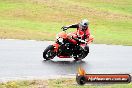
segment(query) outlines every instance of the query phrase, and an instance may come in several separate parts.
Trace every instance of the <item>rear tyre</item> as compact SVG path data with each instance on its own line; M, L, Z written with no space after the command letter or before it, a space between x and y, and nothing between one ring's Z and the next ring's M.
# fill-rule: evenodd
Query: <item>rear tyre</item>
M81 47L80 48L78 51L73 54L75 60L79 60L83 59L88 55L89 51L89 46L85 46L84 49Z
M83 48L81 47L80 46L78 50L74 52L73 56L75 60L82 60L84 57L85 53Z
M53 45L49 45L44 51L43 54L43 58L47 60L51 60L52 59L56 56L56 52L54 52L54 46Z
M89 51L89 46L85 46L84 49L84 54L85 52L84 58L88 55Z

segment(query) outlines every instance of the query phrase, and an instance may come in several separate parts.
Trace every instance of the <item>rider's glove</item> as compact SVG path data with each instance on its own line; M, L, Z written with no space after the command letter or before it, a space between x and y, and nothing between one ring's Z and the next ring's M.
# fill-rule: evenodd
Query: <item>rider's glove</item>
M66 26L64 26L62 27L63 31L67 30L69 28Z

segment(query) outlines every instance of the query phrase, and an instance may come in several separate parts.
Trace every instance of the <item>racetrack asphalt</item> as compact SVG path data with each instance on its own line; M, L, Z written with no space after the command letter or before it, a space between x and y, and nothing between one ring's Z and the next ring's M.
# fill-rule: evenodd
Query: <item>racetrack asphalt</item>
M91 44L89 45L90 49L90 53L89 54L86 58L81 61L77 61L77 62L72 58L61 58L55 57L53 60L49 61L45 61L43 58L42 54L44 49L49 45L55 43L51 41L45 41L25 40L12 40L6 39L8 40L0 40L0 80L4 78L27 77L47 77L53 75L51 76L63 75L76 74L79 66L83 67L86 71L88 73L132 73L132 46L113 45L97 44Z

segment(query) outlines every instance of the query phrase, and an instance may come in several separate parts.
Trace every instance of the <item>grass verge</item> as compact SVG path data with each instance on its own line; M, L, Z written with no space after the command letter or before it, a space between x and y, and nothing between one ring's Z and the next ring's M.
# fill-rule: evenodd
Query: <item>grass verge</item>
M101 84L103 85L99 84L87 84L83 86L79 86L76 82L75 79L71 78L70 79L64 78L62 79L57 79L41 80L34 80L18 81L12 81L4 83L0 83L0 88L132 88L132 83L126 84Z
M132 45L132 15L132 4L131 6L132 0L80 0L30 0L0 0L0 14L1 12L0 16L0 38L3 39L9 39L7 38L16 39L25 39L46 40L54 40L55 38L56 33L61 32L60 28L64 25L68 25L74 23L80 22L80 20L84 18L88 18L90 21L91 34L95 37L94 43L116 44L127 45ZM71 30L74 31L76 30Z

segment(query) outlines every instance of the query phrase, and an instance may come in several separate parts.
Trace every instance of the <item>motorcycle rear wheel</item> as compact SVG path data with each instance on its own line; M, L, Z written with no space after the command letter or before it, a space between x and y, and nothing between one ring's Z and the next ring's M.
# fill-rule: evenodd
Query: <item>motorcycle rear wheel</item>
M49 45L44 51L43 54L43 58L47 60L51 60L52 59L56 56L56 52L54 52L54 46L53 45Z
M74 53L74 55L73 55L75 60L82 60L83 59L88 55L89 51L89 46L85 46L83 50L83 48L79 48L81 49L80 52L81 53Z
M84 52L85 52L84 58L88 55L89 51L89 46L85 46L84 48Z
M85 53L81 47L82 50L78 51L73 54L74 59L76 60L80 60L84 59Z

